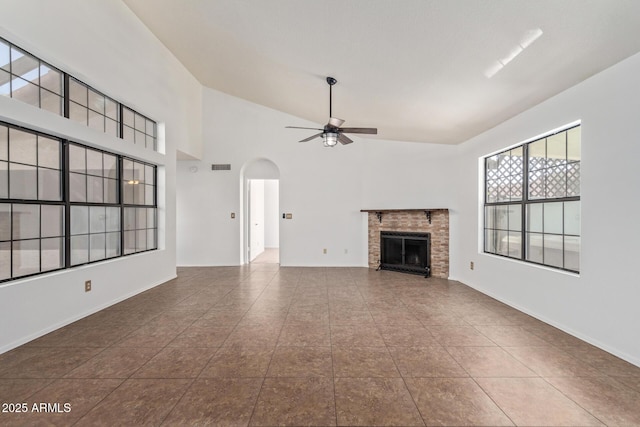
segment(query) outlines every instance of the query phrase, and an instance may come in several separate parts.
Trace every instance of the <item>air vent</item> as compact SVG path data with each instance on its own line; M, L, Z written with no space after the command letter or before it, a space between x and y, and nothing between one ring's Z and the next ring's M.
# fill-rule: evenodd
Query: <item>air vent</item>
M231 165L229 164L212 164L212 168L210 168L214 171L223 170L231 170Z

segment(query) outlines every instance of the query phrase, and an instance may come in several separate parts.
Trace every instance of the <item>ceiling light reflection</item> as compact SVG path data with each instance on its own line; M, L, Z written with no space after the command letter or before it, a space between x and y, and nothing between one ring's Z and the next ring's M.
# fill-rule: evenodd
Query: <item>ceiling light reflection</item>
M492 77L520 54L528 47L536 41L544 32L539 28L531 30L528 30L522 38L519 44L511 49L507 55L495 62L485 70L484 74L488 78Z

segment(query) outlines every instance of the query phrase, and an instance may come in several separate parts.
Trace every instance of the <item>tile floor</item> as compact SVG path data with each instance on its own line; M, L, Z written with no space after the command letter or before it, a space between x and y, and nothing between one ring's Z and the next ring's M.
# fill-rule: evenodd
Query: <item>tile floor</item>
M254 264L265 264L263 263L271 264L275 264L279 263L279 248L266 248L263 252L256 257L251 263Z
M446 425L627 426L640 425L640 369L628 363L481 294L457 282L358 268L282 268L272 264L253 264L247 267L181 268L177 278L0 356L0 403L28 403L28 413L0 413L0 426L64 425L93 426L184 425L362 425ZM60 403L60 413L33 413L33 403ZM70 412L64 412L64 403L70 404Z

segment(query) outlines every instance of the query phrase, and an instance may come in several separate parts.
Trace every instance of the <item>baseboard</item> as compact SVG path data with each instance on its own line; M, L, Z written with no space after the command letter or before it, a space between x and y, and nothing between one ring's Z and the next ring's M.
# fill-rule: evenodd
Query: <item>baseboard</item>
M4 353L27 343L56 330L96 313L102 310L125 300L153 288L177 277L175 274L165 279L151 284L143 288L141 288L98 306L74 316L49 326L37 332L33 333L1 347L0 348L0 354Z
M543 322L559 329L566 333L603 350L632 364L636 366L640 367L640 359L610 346L594 338L578 332L567 326L537 313L487 291L480 287L461 281L459 282L509 306L535 318Z

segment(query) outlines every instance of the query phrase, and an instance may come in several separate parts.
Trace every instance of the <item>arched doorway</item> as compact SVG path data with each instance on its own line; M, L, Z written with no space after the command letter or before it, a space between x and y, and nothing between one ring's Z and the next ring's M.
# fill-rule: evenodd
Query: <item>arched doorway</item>
M273 161L265 158L258 158L245 163L241 170L241 195L242 205L240 211L242 223L240 236L241 242L241 260L244 265L253 262L279 263L279 180L280 174L279 169Z

